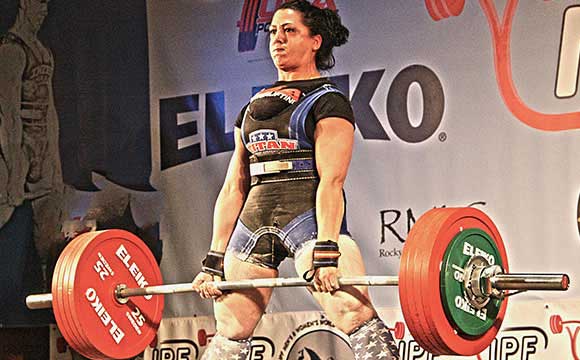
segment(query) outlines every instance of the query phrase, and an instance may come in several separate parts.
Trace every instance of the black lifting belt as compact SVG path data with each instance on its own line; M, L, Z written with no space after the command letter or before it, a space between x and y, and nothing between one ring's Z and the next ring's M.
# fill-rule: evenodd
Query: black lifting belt
M250 156L250 166L251 186L266 183L301 180L310 180L319 179L314 159L314 154L312 150L296 150L291 152L264 152L257 155L255 154Z

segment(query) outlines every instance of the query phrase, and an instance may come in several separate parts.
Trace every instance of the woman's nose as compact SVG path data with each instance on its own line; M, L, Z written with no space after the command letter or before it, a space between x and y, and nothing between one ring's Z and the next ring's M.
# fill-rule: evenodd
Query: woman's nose
M274 41L277 42L282 42L282 44L285 40L285 35L283 30L281 29L280 29L276 31Z

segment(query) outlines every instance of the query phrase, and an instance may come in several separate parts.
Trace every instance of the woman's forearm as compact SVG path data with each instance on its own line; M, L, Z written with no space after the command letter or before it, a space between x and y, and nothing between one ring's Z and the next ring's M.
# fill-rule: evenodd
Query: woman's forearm
M230 237L233 231L250 187L249 167L248 158L242 141L240 129L235 128L235 149L229 164L225 180L217 199L214 207L212 241L210 248L212 251L225 252Z
M344 212L343 181L337 181L327 180L322 179L318 187L316 197L316 211L318 230L318 240L329 240L336 241L339 235Z
M213 225L213 233L211 246L210 250L221 252L225 252L226 247L237 221L240 212L244 203L246 195L242 188L237 188L232 189L225 185L220 192L214 208Z

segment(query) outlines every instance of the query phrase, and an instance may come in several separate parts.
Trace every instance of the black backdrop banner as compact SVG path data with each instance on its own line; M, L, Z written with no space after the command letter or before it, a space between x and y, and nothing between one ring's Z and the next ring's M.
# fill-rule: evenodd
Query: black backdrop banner
M149 92L149 77L146 2L142 0L110 1L82 1L73 3L61 1L50 2L49 15L46 20L44 35L55 56L54 88L56 107L59 115L61 128L60 145L64 182L80 190L92 190L91 171L102 174L111 181L133 190L152 190L149 180L151 172L151 154Z
M20 125L24 133L23 150L27 145L35 149L45 147L28 160L30 164L15 163L16 168L28 166L27 187L35 181L30 180L34 159L46 161L35 169L41 169L41 181L50 182L44 193L25 190L24 201L8 202L0 197L0 240L3 275L0 279L0 285L4 290L0 300L0 327L37 326L54 321L48 311L32 312L25 308L24 297L32 292L49 291L51 271L58 253L65 244L61 229L73 204L63 196L72 192L63 188L92 192L100 196L102 188L93 183L95 172L126 191L115 200L120 210L131 211L128 191L153 192L150 180L152 169L147 14L145 0L107 1L48 1L48 14L42 12L46 2L36 1L3 0L0 5L0 37L9 48L15 43L27 52L25 73L12 84L12 78L5 77L0 87L6 96L0 103L0 126L11 126L11 121L1 122L12 108L10 92L20 96L19 107L21 124L4 130L13 135ZM5 75L21 66L5 51L0 53L0 62ZM25 94L29 85L52 86L53 95ZM34 47L46 50L43 62L35 65ZM9 139L3 136L0 158L7 153ZM40 119L35 117L45 102L50 104ZM0 191L14 197L14 191L2 184ZM4 37L15 26L22 27L11 37ZM159 227L151 222L147 227L151 232ZM46 167L52 167L55 176L51 179ZM48 129L48 135L38 133L43 126ZM35 19L43 19L42 23L34 25ZM51 110L53 99L56 117ZM37 38L43 45L35 45ZM137 224L130 229L137 232ZM41 27L35 35L35 26ZM51 141L59 147L50 147ZM97 220L100 227L105 223Z

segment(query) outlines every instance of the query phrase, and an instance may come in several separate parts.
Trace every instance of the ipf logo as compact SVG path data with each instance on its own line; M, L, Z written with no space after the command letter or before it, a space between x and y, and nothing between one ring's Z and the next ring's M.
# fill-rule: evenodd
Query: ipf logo
M240 19L237 23L237 27L240 29L238 41L238 51L243 52L255 50L260 32L267 33L274 13L277 8L289 0L245 0ZM323 9L327 8L336 11L336 6L333 0L315 0L311 2L313 5Z
M348 338L344 333L340 332L333 326L329 320L322 318L305 322L293 330L289 335L285 342L283 347L278 355L277 360L292 360L296 359L303 360L346 360L353 359L354 355L351 349Z

